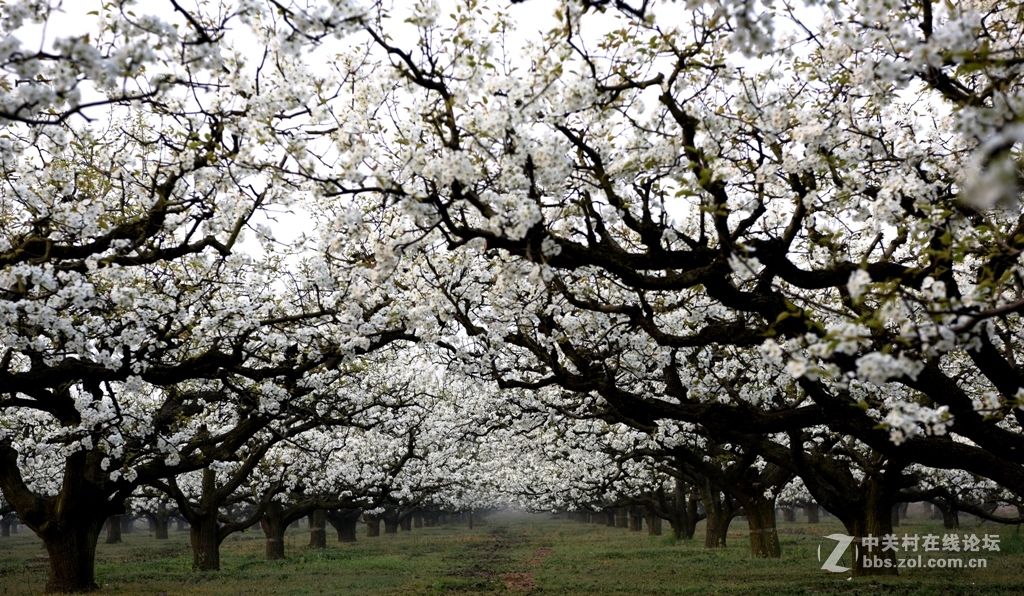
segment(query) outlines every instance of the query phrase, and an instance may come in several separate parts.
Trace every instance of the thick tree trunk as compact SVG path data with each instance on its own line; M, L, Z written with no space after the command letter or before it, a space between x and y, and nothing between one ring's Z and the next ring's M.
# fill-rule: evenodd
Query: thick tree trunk
M265 535L265 552L267 560L277 560L285 558L284 535L290 525L284 521L282 508L279 503L275 502L266 508L268 509L261 518L260 523Z
M819 523L819 507L817 503L812 503L805 506L805 510L807 515L809 525L810 524L815 524Z
M605 509L606 525L608 527L616 527L616 513L614 509Z
M959 528L959 520L958 511L947 503L942 501L936 501L934 504L941 514L943 524L946 529L954 529Z
M0 442L0 486L5 498L16 510L18 520L33 530L42 541L49 555L49 577L45 587L46 593L84 592L96 589L94 565L97 540L108 517L123 513L123 501L113 500L108 488L94 483L88 473L99 468L96 452L79 451L65 458L63 479L57 495L43 498L30 492L18 472L17 453L8 443ZM17 529L12 525L12 533Z
M176 521L176 530L180 532L186 531L186 521L183 517L178 517Z
M168 519L153 519L152 521L154 529L154 534L155 538L160 540L169 539L168 524Z
M50 574L45 589L45 593L69 593L86 592L98 589L94 574L96 545L104 520L91 520L86 518L70 527L60 528L64 531L55 532L51 535L40 535L49 556Z
M105 544L114 544L121 543L122 539L121 532L122 534L122 526L120 520L120 516L112 516L106 520L106 535Z
M134 523L137 517L133 515L121 515L119 520L121 527L121 531L123 534L134 533Z
M407 514L406 516L400 519L399 524L401 531L406 532L412 532L413 514Z
M794 507L786 506L787 507L782 507L783 519L786 522L796 522L795 511Z
M781 548L778 537L776 522L776 514L775 499L761 499L751 499L744 503L744 509L750 534L751 556L761 558L779 558L781 554Z
M357 523L361 514L361 510L360 509L348 510L332 511L327 513L327 520L337 531L338 542L357 542L356 529Z
M628 511L629 519L629 528L631 531L638 532L642 531L643 521L643 516L637 507L630 507Z
M424 521L422 513L420 511L416 511L411 515L413 527L418 529L424 527Z
M169 539L168 528L170 520L170 516L167 510L167 505L163 502L159 502L155 511L146 512L145 515L149 522L151 531L153 532L156 539Z
M646 519L648 527L648 533L652 536L658 536L662 535L662 518L650 512L648 512Z
M384 525L384 534L394 534L398 532L399 523L397 514L387 514L383 517Z
M11 532L12 520L5 518L0 521L0 537L11 537Z
M731 514L725 512L716 507L707 510L704 548L725 548L728 529L732 518Z
M326 538L326 511L318 509L310 513L308 517L308 521L310 530L310 548L321 549L327 547Z
M886 489L882 480L867 478L863 484L866 490L863 508L852 524L844 523L851 535L855 537L855 544L852 568L854 576L883 575L899 575L894 550L883 551L881 545L874 547L869 550L861 545L864 537L869 536L879 538L893 533L892 516L892 505L895 491Z
M704 548L726 548L726 538L729 526L734 515L734 511L728 496L723 495L720 489L705 479L698 487L706 515Z
M624 507L620 507L616 509L615 520L615 526L618 528L629 528L629 518L628 509Z
M376 537L380 536L380 517L367 515L364 515L364 521L366 524L367 528L366 537Z
M190 524L190 541L193 554L193 569L201 571L219 571L219 547L220 543L217 510L215 509L210 512L202 512L199 517Z

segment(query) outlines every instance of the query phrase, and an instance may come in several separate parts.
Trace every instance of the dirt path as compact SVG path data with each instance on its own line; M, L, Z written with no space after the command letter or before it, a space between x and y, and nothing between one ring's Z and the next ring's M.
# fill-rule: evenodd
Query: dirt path
M524 547L529 547L538 537L529 532L512 532L508 526L501 525L495 528L485 535L480 535L467 542L455 569L448 573L449 577L466 578L469 582L464 589L505 591L528 593L536 589L537 585L534 573L551 554L551 547L537 547L524 557L520 554Z

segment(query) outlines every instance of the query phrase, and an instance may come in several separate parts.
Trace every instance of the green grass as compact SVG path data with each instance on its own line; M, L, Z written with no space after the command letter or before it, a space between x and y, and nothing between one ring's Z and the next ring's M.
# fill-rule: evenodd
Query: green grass
M536 516L499 515L469 531L465 526L443 526L372 538L361 536L355 544L329 543L327 550L309 550L306 530L290 530L286 537L286 561L265 561L262 533L256 530L230 537L222 547L222 572L193 573L187 533L172 531L170 540L157 541L143 531L125 535L122 545L98 544L97 579L103 593L134 595L208 595L212 596L354 594L437 595L441 594L508 593L699 595L928 595L1019 594L1024 565L1024 541L1012 527L964 525L958 533L1000 534L1001 553L977 553L988 560L987 570L905 569L899 578L853 578L821 572L816 552L820 543L826 556L834 543L820 537L843 529L832 519L817 525L779 522L782 560L751 559L742 520L732 524L727 549L704 550L700 540L676 542L668 536L655 537L619 529ZM40 594L46 581L47 566L41 542L25 529L17 536L0 539L0 596ZM897 533L947 533L936 523L911 520L898 529Z

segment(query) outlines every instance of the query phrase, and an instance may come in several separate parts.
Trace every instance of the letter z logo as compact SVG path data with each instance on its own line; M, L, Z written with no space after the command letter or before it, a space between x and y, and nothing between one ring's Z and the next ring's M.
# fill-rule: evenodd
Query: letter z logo
M831 554L825 561L821 569L835 573L841 573L849 570L850 568L838 565L841 558L845 553L854 539L852 536L841 534L832 534L825 537L839 542L838 543ZM819 544L817 553L819 562L821 560L821 545Z

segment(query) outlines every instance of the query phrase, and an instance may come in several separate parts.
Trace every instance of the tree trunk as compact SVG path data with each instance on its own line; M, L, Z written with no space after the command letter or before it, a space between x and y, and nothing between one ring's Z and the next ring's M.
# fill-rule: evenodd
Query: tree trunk
M634 507L630 507L628 512L629 518L629 529L632 531L638 532L642 531L643 521L643 517L638 508Z
M411 532L412 530L413 517L412 514L407 514L406 516L400 519L399 524L401 531L406 532Z
M364 515L364 520L367 527L366 537L376 537L380 536L380 517L376 516Z
M662 518L649 512L646 517L649 535L654 536L658 536L662 535Z
M13 481L8 466L16 455L10 448L0 445L0 487L9 501L22 508L17 510L18 520L34 531L43 542L49 556L49 575L45 588L46 593L84 592L97 589L94 567L97 541L108 517L123 513L123 501L112 501L108 492L85 477L90 468L89 453L80 451L67 457L64 466L64 475L60 490L55 496L42 498L30 494L20 482L20 477Z
M120 517L121 533L125 534L134 532L134 523L137 517L133 515L123 515L118 517Z
M145 514L156 539L169 539L168 528L170 517L167 511L167 504L161 501L157 505L157 510L148 512Z
M397 514L385 514L383 518L384 524L384 534L394 534L398 532L399 523Z
M310 530L310 548L321 549L327 547L326 540L326 511L318 509L310 513L308 517L308 521Z
M105 544L114 544L121 543L122 539L121 532L122 534L122 526L120 520L120 516L110 516L106 522L106 537Z
M900 517L899 510L900 504L898 503L891 506L891 524L894 528L899 527L900 523Z
M0 537L11 537L11 529L12 521L6 518L0 520Z
M186 530L186 521L183 517L178 517L176 521L176 530L180 532L181 532Z
M691 494L687 500L686 507L686 515L684 520L682 537L688 540L692 540L695 535L697 523L703 518L698 509L699 500L695 494Z
M805 506L805 510L807 515L809 525L810 524L815 524L819 523L819 507L817 503L812 503Z
M96 544L104 522L100 519L92 520L86 518L80 523L75 523L72 527L62 528L58 535L40 535L49 556L50 568L50 575L45 587L45 593L69 593L86 592L98 589L94 574Z
M419 511L415 511L412 515L412 523L413 527L418 529L424 527L424 521L422 513Z
M606 523L606 527L616 527L616 513L614 509L605 509Z
M734 515L734 509L728 496L722 494L720 489L705 479L698 486L706 514L705 525L705 537L704 548L726 548L726 539L729 526Z
M168 524L168 519L154 519L152 520L155 538L160 540L169 539Z
M348 510L332 511L327 513L327 520L337 531L338 542L357 542L356 529L357 523L361 514L361 510L360 509Z
M936 500L933 504L940 513L942 518L944 527L947 529L954 529L959 528L959 522L958 511L943 500Z
M750 534L751 556L759 558L779 558L781 554L781 548L778 537L776 522L776 514L775 499L756 498L758 499L751 499L744 503L744 509Z
M285 558L284 539L284 535L289 526L285 519L282 505L278 502L274 501L269 504L260 520L260 523L265 535L265 552L267 560L277 560Z
M624 507L620 507L616 509L615 520L615 526L619 528L629 528L629 520L628 509Z
M795 511L794 507L782 507L783 519L786 522L795 522L796 520L795 515Z
M219 571L219 548L220 542L216 508L209 512L201 512L199 517L194 522L190 523L190 541L193 552L193 569L201 571Z
M881 575L899 575L894 550L883 551L881 545L874 547L869 551L862 546L857 547L865 536L882 537L893 533L892 516L892 507L895 490L887 490L883 480L868 477L863 483L866 489L864 504L853 524L845 524L848 530L855 538L852 569L855 576Z
M732 516L718 508L712 508L707 511L704 548L725 548L728 529Z

